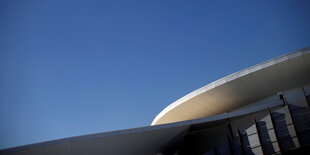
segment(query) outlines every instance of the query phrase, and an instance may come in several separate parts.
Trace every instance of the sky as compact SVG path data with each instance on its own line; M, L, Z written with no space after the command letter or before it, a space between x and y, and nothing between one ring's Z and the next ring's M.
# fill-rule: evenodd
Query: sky
M149 126L158 113L174 101L199 88L223 77L251 66L287 53L310 46L310 1L306 0L226 1L222 0L186 1L174 0L139 1L115 0L107 1L87 0L83 1L43 0L0 0L0 149L68 137L145 126Z

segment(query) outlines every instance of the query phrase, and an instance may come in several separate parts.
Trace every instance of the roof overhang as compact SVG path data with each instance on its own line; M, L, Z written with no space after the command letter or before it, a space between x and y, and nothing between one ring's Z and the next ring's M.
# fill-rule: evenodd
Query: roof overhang
M232 74L209 84L188 94L171 104L158 114L151 124L155 125L176 122L200 118L228 112L240 107L270 96L285 90L302 86L310 83L310 48L306 48L270 60Z

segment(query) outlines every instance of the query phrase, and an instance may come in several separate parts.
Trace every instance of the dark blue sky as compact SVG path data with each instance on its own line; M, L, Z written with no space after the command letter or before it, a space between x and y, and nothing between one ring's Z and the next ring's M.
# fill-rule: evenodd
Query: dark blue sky
M1 0L0 5L0 149L20 145L73 136L149 125L158 113L171 103L190 92L218 79L245 68L295 50L310 46L310 4L308 0L274 1L178 1L97 1L93 0L81 1Z

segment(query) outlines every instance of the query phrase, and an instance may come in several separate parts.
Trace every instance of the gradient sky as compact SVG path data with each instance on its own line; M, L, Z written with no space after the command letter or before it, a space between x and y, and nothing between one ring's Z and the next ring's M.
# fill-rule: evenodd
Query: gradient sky
M165 0L147 1L101 1L89 0L85 1L41 0L0 0L0 149L67 137L150 125L152 121L158 113L171 103L190 92L227 75L275 57L306 47L310 46L310 1L306 0L226 1L169 1Z

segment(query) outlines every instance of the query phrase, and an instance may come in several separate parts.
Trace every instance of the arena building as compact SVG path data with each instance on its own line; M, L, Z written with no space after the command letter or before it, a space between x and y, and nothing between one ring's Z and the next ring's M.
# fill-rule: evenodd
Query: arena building
M92 155L98 155L107 154L116 155L120 154L145 155L151 154L208 155L230 154L234 155L241 154L307 154L310 150L310 52L310 48L306 48L273 59L240 71L218 80L192 92L171 104L158 114L150 126L138 128L79 136L16 147L0 150L0 155Z

